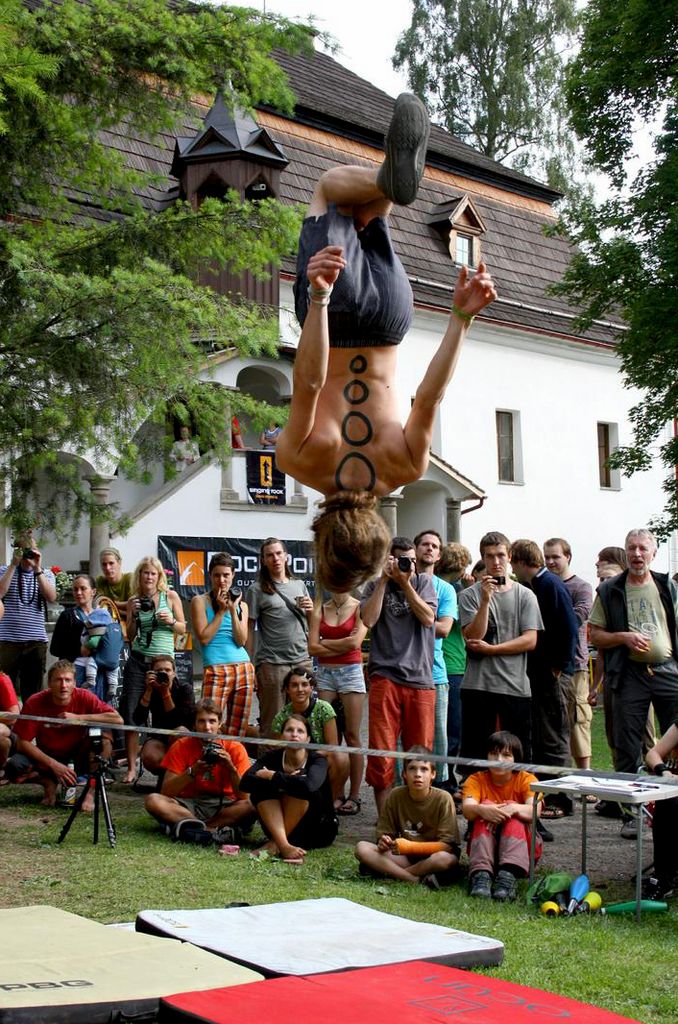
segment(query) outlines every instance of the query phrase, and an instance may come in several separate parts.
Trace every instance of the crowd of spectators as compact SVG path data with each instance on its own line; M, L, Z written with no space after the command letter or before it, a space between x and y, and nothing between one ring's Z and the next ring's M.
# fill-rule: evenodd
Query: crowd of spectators
M525 772L512 770L513 761L560 767L590 768L592 706L602 701L614 767L635 773L645 758L656 773L672 771L670 739L678 727L677 582L650 568L658 547L649 530L631 530L622 548L604 547L599 553L597 591L571 570L572 550L564 538L512 541L496 530L482 537L478 564L462 544L446 544L432 528L410 538L395 536L380 574L357 594L333 592L314 602L304 581L292 577L285 542L275 537L262 542L258 580L244 591L236 583L232 556L216 552L208 563L209 590L190 602L190 628L203 665L202 696L196 705L194 683L178 677L174 650L188 629L183 606L157 557L144 557L133 572L123 572L121 552L111 547L101 551L101 575L78 574L73 580L72 601L55 622L50 651L55 658L42 688L47 649L45 609L56 597L55 581L30 533L18 538L11 562L0 568L0 768L3 783L40 782L46 805L55 805L61 789L92 784L92 752L87 727L38 721L80 719L103 726L104 756L112 754L115 725L126 724L124 782L134 783L143 769L158 781L145 807L175 838L225 843L246 833L258 817L268 839L258 852L299 863L306 850L333 842L340 816L360 813L364 762L362 753L343 754L340 743L360 748L366 694L369 749L420 753L409 760L370 754L365 781L373 788L379 819L375 844L359 844L360 869L437 887L439 877L451 875L461 854L454 802L468 820L472 896L513 899L516 878L525 872L525 829L531 804ZM125 633L121 669L105 668L99 654L107 643L108 620ZM545 801L540 816L551 821L573 813L572 801L561 797ZM635 836L636 821L626 808L605 801L597 810L622 817L622 836ZM285 741L291 746L258 747L259 759L253 765L242 743L249 735ZM660 851L658 891L669 891L676 858ZM496 761L497 766L478 774L454 761L461 758ZM662 820L675 824L678 800L662 804ZM92 628L98 608L106 608L105 624ZM333 748L319 753L303 746L309 742ZM655 714L664 738L653 735ZM588 644L599 651L593 668ZM554 835L540 823L543 840ZM432 753L451 762L426 760ZM91 810L91 792L82 807Z

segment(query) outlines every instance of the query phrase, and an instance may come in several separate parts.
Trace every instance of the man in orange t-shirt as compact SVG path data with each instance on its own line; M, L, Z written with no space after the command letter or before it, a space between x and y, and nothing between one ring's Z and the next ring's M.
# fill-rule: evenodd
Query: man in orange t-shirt
M171 745L160 766L165 769L161 792L149 795L145 801L146 810L178 838L201 843L226 842L234 837L234 827L246 827L255 820L255 811L248 798L239 792L240 779L250 766L250 759L241 743L213 738L220 732L221 713L217 704L210 700L200 700L196 706L194 731L205 734L205 738L183 737Z
M470 895L476 898L492 898L500 902L512 901L516 895L516 880L527 875L529 866L529 837L535 794L530 789L530 785L538 780L532 773L514 769L513 764L523 760L522 744L517 736L507 731L499 731L489 737L487 760L493 763L490 769L472 774L464 783L462 809L464 816L472 825L468 847ZM536 859L540 857L542 846L541 837L537 834Z

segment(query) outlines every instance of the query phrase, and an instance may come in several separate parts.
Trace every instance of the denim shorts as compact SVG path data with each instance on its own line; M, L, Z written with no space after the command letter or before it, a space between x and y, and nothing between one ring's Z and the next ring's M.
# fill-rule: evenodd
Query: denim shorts
M366 693L366 685L362 665L357 663L335 666L318 665L315 675L318 689L332 691L339 693Z

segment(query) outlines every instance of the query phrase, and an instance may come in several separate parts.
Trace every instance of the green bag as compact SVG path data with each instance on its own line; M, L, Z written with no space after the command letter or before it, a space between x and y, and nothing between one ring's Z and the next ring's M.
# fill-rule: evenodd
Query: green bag
M526 894L526 902L530 904L534 903L539 904L551 898L557 894L563 892L568 893L573 880L571 875L561 872L543 876L535 881L530 887Z

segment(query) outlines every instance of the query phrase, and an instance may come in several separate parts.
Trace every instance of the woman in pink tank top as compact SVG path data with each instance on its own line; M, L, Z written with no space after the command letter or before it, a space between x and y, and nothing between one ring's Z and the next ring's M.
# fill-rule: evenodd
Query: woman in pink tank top
M362 660L361 646L367 631L360 618L360 602L347 593L330 593L329 600L314 610L309 632L309 653L317 659L318 666L316 674L319 698L332 704L340 698L345 714L344 736L348 746L360 747L360 730L366 691ZM361 754L350 754L350 793L337 810L337 814L354 815L360 811L360 788L365 760Z

